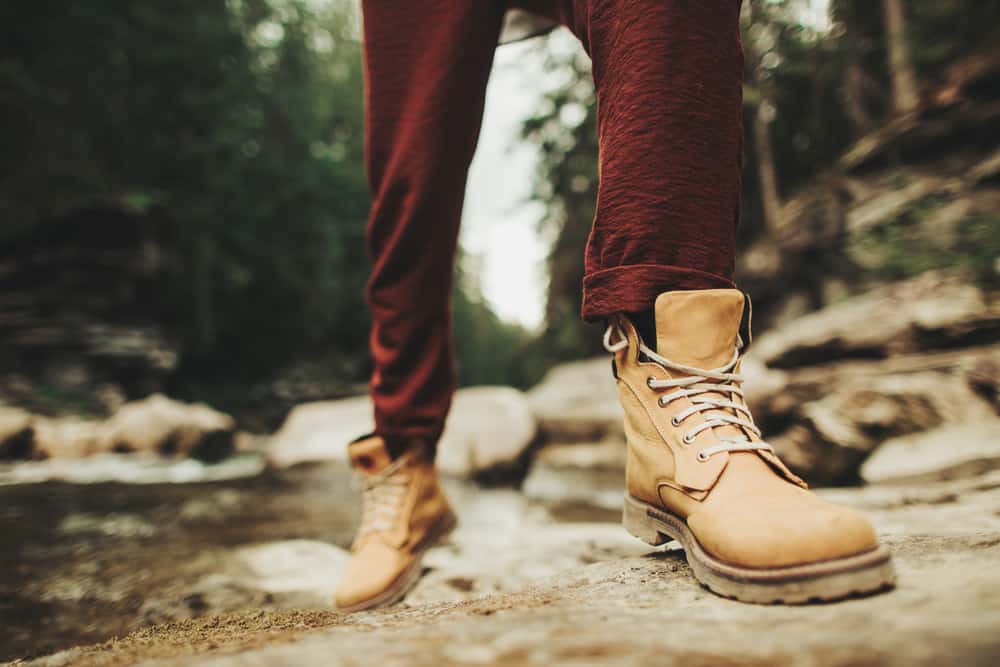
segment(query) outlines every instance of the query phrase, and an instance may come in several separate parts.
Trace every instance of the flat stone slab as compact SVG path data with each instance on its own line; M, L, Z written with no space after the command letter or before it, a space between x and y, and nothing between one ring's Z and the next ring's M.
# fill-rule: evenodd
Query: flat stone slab
M562 665L997 665L1000 654L1000 470L970 477L933 483L824 490L823 495L866 511L894 553L900 585L889 593L836 603L793 607L748 605L719 598L697 584L679 550L650 550L626 538L612 521L551 524L511 491L481 491L479 502L455 494L465 525L450 545L434 550L428 557L429 573L402 606L347 616L328 610L254 612L196 619L145 629L122 640L65 652L29 663L35 666L140 664L149 667L319 666Z

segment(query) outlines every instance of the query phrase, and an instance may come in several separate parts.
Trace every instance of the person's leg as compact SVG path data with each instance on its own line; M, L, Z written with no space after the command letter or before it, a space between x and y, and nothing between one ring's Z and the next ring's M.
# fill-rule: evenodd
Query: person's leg
M832 505L810 493L762 438L743 397L740 360L746 299L732 284L740 183L742 58L738 30L739 0L551 0L554 13L578 35L592 59L598 106L600 182L596 217L587 249L583 317L610 320L604 344L613 353L627 441L625 526L636 536L654 545L679 540L696 576L711 589L729 597L756 602L797 602L832 599L891 586L894 576L888 552L879 545L872 525L854 511Z
M348 444L349 459L362 482L364 506L352 558L337 589L335 604L343 611L356 611L390 604L401 598L420 576L422 555L455 525L455 518L439 485L433 463L433 451L448 412L455 383L451 339L451 296L455 251L467 173L479 133L486 86L502 18L501 4L492 0L426 0L415 4L394 0L363 0L366 97L366 165L374 200L368 225L368 242L374 265L367 292L373 319L370 343L375 366L371 384L376 426L375 433Z
M450 306L456 245L468 167L478 139L487 81L503 15L502 3L491 0L429 0L415 4L390 0L364 0L362 5L366 91L366 164L373 200L368 226L368 247L374 264L366 292L373 319L370 341L374 367L370 388L375 408L375 433L383 438L395 456L417 439L432 450L442 430L455 385Z
M572 27L592 58L597 101L600 156L600 185L593 229L587 247L582 316L591 321L616 313L650 311L658 294L668 290L732 287L741 182L742 94L743 59L739 31L740 0L575 0Z

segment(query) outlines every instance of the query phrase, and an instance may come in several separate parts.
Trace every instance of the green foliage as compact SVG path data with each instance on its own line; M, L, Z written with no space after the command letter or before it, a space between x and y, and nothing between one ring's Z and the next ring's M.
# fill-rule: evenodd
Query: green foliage
M894 279L906 279L934 269L965 269L982 284L996 284L998 274L996 261L1000 254L1000 216L975 213L963 216L943 230L927 230L944 208L952 202L950 198L939 196L928 196L916 202L890 222L873 227L859 239L857 251L863 255L865 268L875 277Z
M89 224L97 210L123 215L150 230L162 255L152 316L179 345L183 360L174 384L192 394L207 386L265 378L304 359L323 358L316 366L335 370L345 384L365 379L368 319L362 298L367 268L363 235L369 203L363 167L362 70L354 6L347 0L179 0L169 3L100 0L84 3L14 0L0 6L0 242L11 246L55 222ZM536 380L545 362L598 352L599 336L579 320L584 245L590 230L597 190L596 110L588 60L582 54L549 53L546 70L563 79L523 128L522 137L541 149L534 198L547 208L539 233L553 239L545 334L540 340L501 321L484 305L469 277L458 277L454 309L461 383L502 382L525 386ZM832 0L833 28L825 33L801 24L804 0L751 0L755 21L743 27L752 84L745 89L747 119L765 102L774 106L770 132L782 194L786 197L821 174L853 140L888 119L890 85L880 1ZM995 275L998 220L978 213L958 222L951 245L928 244L917 232L937 202L926 202L864 240L885 260L877 269L895 277L958 262L985 276ZM952 63L992 47L1000 30L1000 0L944 0L933 3L908 2L908 38L922 82L944 80ZM743 242L763 232L754 159L749 159L744 179ZM755 155L751 136L746 153Z
M889 69L882 3L868 0L830 0L831 25L815 27L802 21L812 4L805 0L746 0L742 30L746 64L744 95L744 128L750 129L761 104L768 104L770 142L783 200L830 173L847 146L890 121L892 74ZM546 346L557 359L589 353L594 337L575 320L582 269L582 252L593 214L592 204L596 195L596 156L595 108L586 61L571 55L548 58L547 71L565 76L565 81L548 95L546 108L524 124L523 137L539 145L541 156L535 198L546 206L545 231L556 236L549 264L552 280L548 295ZM944 0L940 2L906 2L907 39L921 82L926 88L945 80L958 61L992 52L1000 32L1000 1ZM956 265L971 266L979 276L995 275L996 234L990 220L972 217L958 225L955 245L945 249L923 237L918 224L905 218L876 231L861 243L885 259L884 275L905 276L930 268ZM759 156L752 132L746 131L740 242L745 247L765 234L758 170ZM587 109L585 121L575 126L560 122L565 111L583 104ZM826 262L815 261L808 264L818 277L826 270ZM825 256L836 259L842 249L830 248Z
M907 2L906 7L910 17L908 40L919 73L931 79L938 78L941 72L964 57L993 49L1000 32L1000 0L939 0L935 2Z
M756 3L752 23L745 23L743 27L748 74L744 79L756 83L745 88L747 116L744 126L751 128L750 116L764 96L773 107L773 118L769 125L772 148L778 168L781 187L785 195L806 184L817 171L834 160L851 140L853 129L844 109L842 82L846 60L843 41L834 33L824 33L800 23L795 2ZM755 201L758 180L756 161L747 161L744 179L746 194ZM756 211L751 209L750 225L754 234L761 230L755 218ZM756 150L748 129L747 140L752 151Z
M356 5L349 0L180 0L168 3L121 0L69 4L19 0L0 6L0 95L3 99L0 204L4 223L0 237L11 249L19 239L45 237L40 231L70 221L71 225L113 214L151 231L160 259L149 313L125 315L153 318L179 346L182 365L170 379L171 390L184 396L216 398L234 409L267 394L274 374L301 374L316 386L357 387L371 368L367 353L368 314L362 298L368 271L363 229L370 204L364 169L363 76ZM499 321L465 279L460 279L454 307L460 382L530 385L541 371L524 330Z
M87 3L13 2L0 8L0 92L4 99L1 199L5 239L28 235L49 220L70 218L85 208L123 209L153 228L165 256L159 316L183 349L182 377L253 376L268 372L304 351L336 344L351 352L355 377L362 373L366 320L362 297L366 269L362 237L368 202L363 168L362 75L354 15L347 4L257 0L150 2L108 0Z
M537 382L546 368L544 355L534 343L534 336L519 326L502 321L480 298L481 291L472 278L459 270L453 297L453 323L457 361L458 380L461 385L499 384L527 388Z
M546 327L537 347L546 358L557 360L575 359L599 351L599 340L592 328L580 320L582 282L584 271L583 252L594 216L598 183L596 106L589 61L582 53L547 53L544 67L550 72L562 72L568 83L548 93L538 113L525 121L522 127L522 138L538 145L539 159L533 199L545 205L546 213L541 222L540 233L554 241L547 260L549 277L545 320Z

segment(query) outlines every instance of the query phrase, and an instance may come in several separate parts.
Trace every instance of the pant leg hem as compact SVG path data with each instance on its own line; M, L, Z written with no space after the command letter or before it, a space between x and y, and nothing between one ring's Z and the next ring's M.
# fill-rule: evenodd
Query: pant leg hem
M653 308L656 298L663 292L675 290L690 290L735 288L735 283L729 278L696 269L670 265L638 264L607 268L584 276L583 285L582 318L587 321L597 321L618 313L644 311Z
M422 449L426 459L433 461L436 456L437 446L443 432L443 426L433 427L394 428L389 429L376 426L374 435L381 437L385 443L391 458L395 459L405 452L417 449Z

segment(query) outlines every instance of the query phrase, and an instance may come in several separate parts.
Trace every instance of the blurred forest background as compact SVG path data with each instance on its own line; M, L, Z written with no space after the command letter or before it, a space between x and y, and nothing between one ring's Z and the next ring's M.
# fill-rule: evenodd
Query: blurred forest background
M0 163L0 401L39 413L102 415L153 391L212 404L236 415L245 428L270 431L296 402L354 394L367 378L364 227L369 201L363 172L362 75L355 3L263 0L55 3L5 2L0 9L0 94L3 98ZM805 0L749 0L744 3L746 160L739 283L754 295L760 329L888 282L942 267L960 268L973 282L996 283L1000 250L1000 50L1000 0L883 1L831 0L828 25L808 25L801 17L815 5ZM541 155L533 197L546 208L541 231L553 237L544 330L532 333L498 319L475 288L475 276L459 277L454 299L461 383L530 386L553 364L597 352L598 336L578 320L583 250L597 191L595 104L585 55L547 55L546 69L569 73L523 127L522 140L537 145ZM890 204L848 215L852 201L892 192Z
M358 498L350 483L343 444L369 428L365 229L369 202L363 165L363 88L357 0L94 0L76 3L12 0L0 3L0 597L0 662L118 637L81 664L120 664L102 652L138 646L139 654L182 661L181 652L216 650L230 641L266 642L281 610L328 609L356 527ZM838 487L835 498L873 515L900 562L900 593L851 603L835 624L823 608L802 611L811 644L791 639L788 661L899 662L941 654L951 664L994 638L1000 434L1000 0L743 0L745 171L737 282L753 296L755 344L742 367L757 422L788 464L812 484ZM505 319L482 248L467 240L453 299L461 383L436 462L461 510L463 528L410 600L416 605L388 629L434 640L403 651L436 659L443 627L441 601L472 614L503 608L489 620L509 656L537 655L509 642L525 626L560 639L578 635L554 596L556 627L539 626L532 598L519 593L494 607L452 605L454 599L517 591L573 568L627 557L619 529L625 456L621 409L597 328L579 322L583 253L597 194L596 112L588 59L560 32L501 49L494 82L521 122L498 123L487 108L487 129L502 126L515 150L505 156L487 131L481 163L500 162L520 179L494 178L470 200L492 222L511 223L493 237L474 227L476 237L522 261L507 290L518 297L530 263L548 244L545 318L530 331ZM616 600L629 607L654 577L679 588L688 573L668 556L614 571ZM664 622L701 618L688 603L628 621L636 637L658 636ZM668 657L673 649L618 637L550 657L615 656L629 643ZM731 655L773 663L778 645L745 632ZM574 573L570 601L607 605L608 586L580 587ZM767 630L774 617L746 605L738 627ZM872 617L895 619L897 632L857 633ZM340 623L322 610L314 623ZM538 321L541 281L531 303Z

